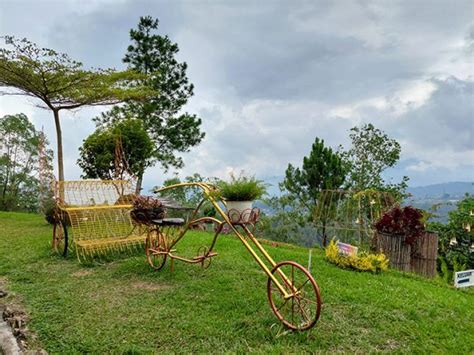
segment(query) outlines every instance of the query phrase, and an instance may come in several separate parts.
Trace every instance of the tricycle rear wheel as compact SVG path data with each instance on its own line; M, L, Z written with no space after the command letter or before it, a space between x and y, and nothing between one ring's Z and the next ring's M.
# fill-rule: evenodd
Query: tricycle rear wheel
M58 254L62 256L67 256L68 246L68 233L66 225L63 221L57 221L53 227L53 234L52 247L54 251Z
M160 270L165 264L167 257L168 250L166 237L157 229L153 229L148 232L146 243L146 254L148 262L152 268L156 270Z

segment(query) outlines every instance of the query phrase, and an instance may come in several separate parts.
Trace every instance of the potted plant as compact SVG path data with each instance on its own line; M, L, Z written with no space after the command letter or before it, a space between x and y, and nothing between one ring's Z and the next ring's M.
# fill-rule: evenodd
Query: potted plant
M242 176L236 177L232 174L230 181L221 181L219 184L219 196L224 199L226 203L226 208L230 219L234 222L248 222L252 214L252 207L253 201L261 197L266 194L266 185L260 180L258 180L254 177L248 177Z
M421 211L410 206L403 207L396 206L381 216L379 221L374 225L377 232L376 239L376 249L383 252L389 257L391 266L405 271L409 271L412 248L418 238L424 234L425 230L423 222L423 215Z
M141 224L149 224L152 220L159 219L163 219L165 216L165 209L161 201L151 196L139 196L134 199L133 204L133 208L131 212L131 216L134 221Z

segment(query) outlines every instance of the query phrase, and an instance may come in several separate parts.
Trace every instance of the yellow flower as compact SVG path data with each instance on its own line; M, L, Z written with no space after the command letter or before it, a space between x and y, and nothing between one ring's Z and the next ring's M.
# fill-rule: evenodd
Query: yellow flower
M352 255L348 256L344 255L340 255L338 249L336 240L331 240L325 251L326 257L330 262L335 264L343 268L350 268L355 269L361 271L369 271L374 273L387 270L388 266L388 260L383 253L375 254L360 253L359 255Z

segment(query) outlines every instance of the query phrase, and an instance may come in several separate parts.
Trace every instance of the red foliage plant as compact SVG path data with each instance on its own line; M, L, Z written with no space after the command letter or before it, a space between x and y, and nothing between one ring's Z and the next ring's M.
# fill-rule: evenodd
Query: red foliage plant
M403 208L396 206L384 214L375 225L376 230L381 233L396 235L405 237L405 243L412 245L418 237L420 237L425 231L425 227L421 220L423 216L420 210L410 206L407 206Z
M157 209L162 207L162 205L161 201L151 196L139 196L134 199L133 206L133 208L137 210L152 209Z
M133 203L133 208L130 213L133 220L137 223L149 224L156 219L161 219L165 217L166 212L164 207L160 200L157 199L150 196L138 196Z

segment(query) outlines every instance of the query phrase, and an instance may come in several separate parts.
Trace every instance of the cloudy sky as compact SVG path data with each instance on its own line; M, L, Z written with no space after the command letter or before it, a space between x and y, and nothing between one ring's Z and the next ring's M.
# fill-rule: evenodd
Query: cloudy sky
M316 137L322 138L331 146L348 145L348 131L352 127L369 121L402 143L402 157L397 167L387 173L396 183L404 174L410 177L412 186L451 181L474 181L474 1L365 1L361 0L319 1L217 1L61 0L53 1L0 0L0 33L29 38L39 45L67 53L87 66L124 68L121 60L129 43L128 30L136 25L140 16L149 15L160 19L160 34L166 34L180 46L179 60L188 62L188 76L195 85L195 94L185 109L202 117L206 139L184 156L186 166L180 173L181 177L198 171L201 175L225 177L228 172L244 170L261 178L282 176L288 163L299 165ZM78 178L81 172L76 165L79 145L95 129L91 119L101 111L97 109L84 109L72 114L63 114L66 179ZM24 112L39 128L44 127L54 148L55 143L52 113L37 108L23 97L2 97L0 101L0 115ZM161 167L149 169L145 177L145 187L159 184L165 179Z

